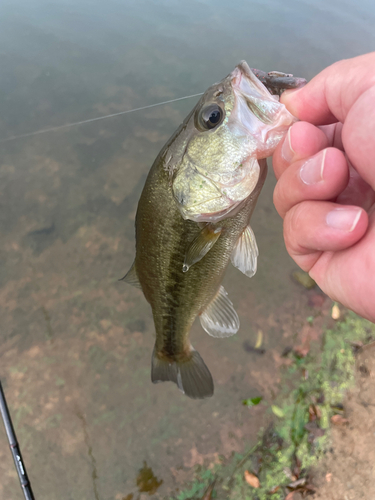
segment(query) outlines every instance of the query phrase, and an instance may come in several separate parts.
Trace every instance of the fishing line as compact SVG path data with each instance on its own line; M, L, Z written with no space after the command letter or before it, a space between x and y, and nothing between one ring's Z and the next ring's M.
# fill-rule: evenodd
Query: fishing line
M85 124L126 114L159 106L166 104L175 102L186 99L203 95L203 93L199 93L191 95L182 97L158 103L137 108L94 118L85 120L47 128L38 130L33 132L12 136L8 138L4 139L0 139L0 143L3 143L15 140L17 139L29 137L46 133L66 128Z

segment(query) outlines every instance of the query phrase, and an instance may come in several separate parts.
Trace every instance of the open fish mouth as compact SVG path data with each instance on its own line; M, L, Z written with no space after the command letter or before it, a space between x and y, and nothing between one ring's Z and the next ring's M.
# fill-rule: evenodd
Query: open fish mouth
M231 74L231 82L235 98L235 105L227 125L237 134L240 130L250 136L252 141L257 143L254 153L257 159L265 158L271 156L280 139L284 136L286 131L296 120L286 109L284 105L279 102L278 96L272 95L254 74L246 62L242 61L234 70Z

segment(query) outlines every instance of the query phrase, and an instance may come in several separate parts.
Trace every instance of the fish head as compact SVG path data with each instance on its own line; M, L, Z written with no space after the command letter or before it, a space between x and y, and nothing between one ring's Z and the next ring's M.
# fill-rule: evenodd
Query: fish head
M210 87L187 118L172 144L169 159L174 164L166 166L171 173L173 194L183 217L198 222L215 222L227 217L235 211L252 192L257 184L260 174L259 160L271 156L288 129L296 120L279 101L277 96L272 95L253 73L244 60L226 78Z

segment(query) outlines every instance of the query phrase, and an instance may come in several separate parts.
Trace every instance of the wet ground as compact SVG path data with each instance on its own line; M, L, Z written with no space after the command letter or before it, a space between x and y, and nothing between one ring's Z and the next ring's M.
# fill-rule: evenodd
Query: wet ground
M223 282L240 316L241 329L237 337L221 340L208 337L197 323L192 330L193 343L211 369L215 382L215 397L206 401L190 401L171 384L150 384L150 364L154 333L151 312L140 291L119 281L134 259L134 215L143 183L155 156L194 104L194 99L141 112L36 136L0 143L0 305L1 309L0 374L37 499L100 499L161 498L174 492L190 476L193 466L240 450L255 437L265 420L261 407L250 415L241 400L259 395L272 399L277 390L281 354L310 316L318 313L324 299L317 291L307 291L289 277L296 268L284 250L281 224L272 204L274 177L270 174L251 223L260 247L258 273L250 280L231 267ZM235 2L229 11L225 2L106 2L64 1L56 5L39 0L15 1L3 0L0 7L0 139L200 92L232 70L237 61L245 59L253 66L268 70L277 69L309 78L332 61L371 50L375 45L373 30L375 11L371 2L337 4L278 2L255 3ZM0 500L22 499L4 433L0 431ZM264 355L250 350L262 330Z
M356 370L356 387L348 393L345 403L345 420L333 426L332 433L332 448L315 472L314 482L318 488L313 500L372 500L375 496L375 430L375 344L373 343L361 350L357 357Z

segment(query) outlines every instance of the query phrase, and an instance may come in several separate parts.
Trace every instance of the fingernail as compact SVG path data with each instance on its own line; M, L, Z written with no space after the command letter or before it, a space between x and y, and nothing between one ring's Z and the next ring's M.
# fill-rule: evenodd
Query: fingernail
M359 208L337 208L328 213L326 217L326 221L327 225L333 228L348 232L353 231L357 224L360 218L362 210Z
M308 185L315 184L323 180L323 173L326 154L326 148L321 155L321 153L316 155L305 162L300 169L300 177L303 182Z
M291 128L289 128L287 135L282 146L281 153L282 156L285 161L290 162L291 162L295 154L295 152L292 147L291 142Z
M286 100L293 96L294 96L302 89L304 85L301 86L301 87L293 89L286 89L282 94L282 101Z
M284 91L281 95L280 102L285 105L288 110L289 111L296 116L298 116L298 110L295 106L295 96L301 91L304 86L303 84L300 88L294 89L289 89Z

